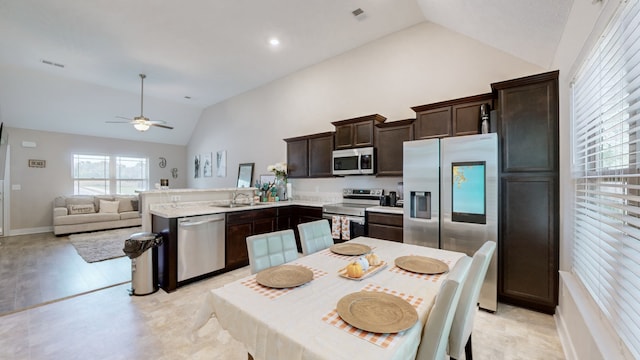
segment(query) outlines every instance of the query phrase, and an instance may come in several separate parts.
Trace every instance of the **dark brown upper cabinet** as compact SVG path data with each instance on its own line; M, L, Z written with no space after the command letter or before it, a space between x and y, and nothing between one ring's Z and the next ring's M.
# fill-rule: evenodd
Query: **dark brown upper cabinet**
M386 119L385 117L378 114L374 114L361 117L355 118L332 122L335 127L335 150L362 147L375 146L375 138L374 125L378 123L383 123Z
M459 136L475 134L479 134L481 121L480 112L480 106L487 103L491 109L493 105L493 93L484 94L424 105L412 107L416 114L416 119L414 123L414 137L417 141L419 139L440 138L454 136Z
M501 120L499 130L502 140L502 171L508 172L557 171L558 127L558 89L557 78L557 72L552 72L519 79L492 84L492 88L497 92L499 100L497 110Z
M334 132L329 132L327 133L317 134L309 137L309 177L332 177L332 154L334 147Z
M316 134L292 138L284 139L287 144L287 156L288 178L294 178L323 177L332 177L332 155L334 140L334 132L325 132Z
M403 142L413 140L413 135L414 131L413 124L415 119L407 119L405 120L381 123L375 125L377 155L376 159L377 163L377 176L402 176L403 172Z
M287 144L287 176L290 178L301 178L308 177L309 173L308 154L308 137L297 137L295 138L283 139Z

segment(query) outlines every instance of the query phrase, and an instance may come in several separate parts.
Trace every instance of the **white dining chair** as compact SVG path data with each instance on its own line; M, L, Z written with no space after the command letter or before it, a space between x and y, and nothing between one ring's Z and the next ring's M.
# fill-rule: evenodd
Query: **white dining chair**
M298 227L302 250L303 255L307 255L328 248L334 244L333 238L331 234L331 228L327 219L323 219L310 222L299 224Z
M471 257L465 256L458 261L442 284L423 330L421 341L418 348L416 360L441 360L445 357L447 348L450 330L454 315L460 296L464 282L468 274L471 262Z
M292 229L250 236L246 238L246 242L248 251L251 273L254 274L262 270L289 262L298 258L297 247L293 230Z
M460 359L464 351L466 360L472 360L472 350L471 335L478 304L478 298L491 260L496 248L496 242L492 241L487 241L481 248L474 253L468 276L463 287L460 300L456 309L449 337L449 348L448 353L451 359Z

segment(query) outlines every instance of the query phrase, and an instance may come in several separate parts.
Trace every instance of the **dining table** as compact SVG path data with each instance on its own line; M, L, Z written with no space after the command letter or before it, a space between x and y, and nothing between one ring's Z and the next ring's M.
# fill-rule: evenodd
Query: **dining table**
M286 264L305 267L313 272L313 279L305 284L290 288L271 288L259 284L254 274L208 292L202 310L209 311L232 337L245 345L248 353L256 360L287 359L376 359L414 359L422 336L422 331L441 285L449 271L438 274L425 274L408 271L395 265L395 259L405 256L421 256L439 260L452 269L460 258L467 255L462 253L366 237L358 237L343 244L367 245L383 263L376 271L361 278L350 278L345 275L345 267L362 256L339 255L329 248L301 257ZM409 303L416 311L418 318L408 329L399 332L383 333L365 331L348 324L338 315L337 304L343 297L361 291L381 292L399 297Z

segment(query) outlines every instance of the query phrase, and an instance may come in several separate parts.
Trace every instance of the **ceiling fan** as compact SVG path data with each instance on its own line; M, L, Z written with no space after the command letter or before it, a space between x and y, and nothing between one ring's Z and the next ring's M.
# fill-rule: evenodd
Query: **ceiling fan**
M108 123L128 123L133 125L135 129L141 132L147 131L151 126L154 126L167 129L173 129L173 127L166 125L166 122L158 120L153 121L149 119L143 115L143 104L144 84L145 74L139 74L141 81L141 114L131 119L125 117L117 116L117 118L124 119L128 121L105 121Z

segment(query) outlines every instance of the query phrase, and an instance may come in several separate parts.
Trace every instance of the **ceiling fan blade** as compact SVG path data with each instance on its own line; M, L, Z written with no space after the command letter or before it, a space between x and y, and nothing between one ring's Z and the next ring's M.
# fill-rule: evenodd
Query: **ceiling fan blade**
M149 125L158 127L168 129L173 129L173 127L161 124L156 123L153 123L149 124Z
M130 119L129 121L105 121L105 123L123 123L127 124L131 123Z
M132 121L132 119L126 117L120 116L114 116L117 118L123 119L125 120Z

